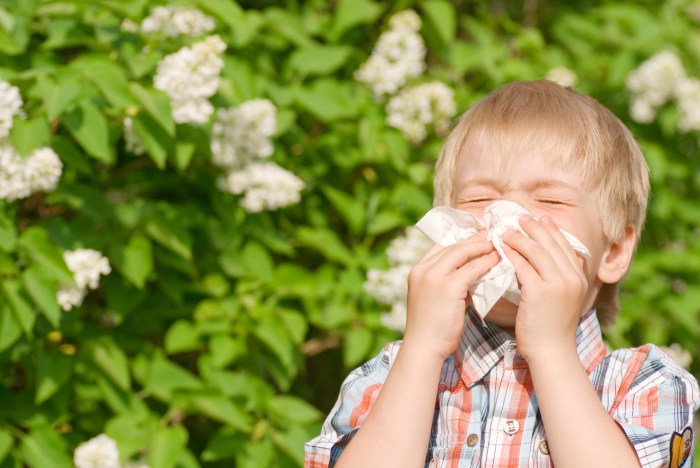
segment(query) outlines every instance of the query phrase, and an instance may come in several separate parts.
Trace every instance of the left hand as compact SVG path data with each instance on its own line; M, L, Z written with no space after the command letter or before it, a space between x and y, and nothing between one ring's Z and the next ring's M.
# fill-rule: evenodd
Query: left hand
M551 218L544 216L538 221L530 216L522 216L520 220L520 226L529 238L516 231L507 231L503 237L505 254L513 264L521 290L521 299L518 309L515 326L516 341L519 353L526 359L533 357L548 356L575 345L576 332L589 287L584 271L582 258L577 255Z

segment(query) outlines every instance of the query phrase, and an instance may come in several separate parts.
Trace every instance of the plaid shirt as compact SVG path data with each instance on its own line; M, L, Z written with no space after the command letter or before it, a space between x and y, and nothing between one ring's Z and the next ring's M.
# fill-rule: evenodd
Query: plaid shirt
M445 361L442 368L426 462L428 467L509 466L553 467L527 363L517 353L513 337L496 326L484 327L471 310L467 315L458 350ZM692 434L693 414L700 404L700 394L696 380L653 344L606 353L595 311L591 310L583 315L577 331L577 347L580 358L602 403L633 444L643 467L678 466L689 467L692 463ZM399 341L387 345L379 355L351 373L343 384L337 402L323 425L321 435L306 443L305 468L321 468L333 465L367 416L387 376L400 347Z

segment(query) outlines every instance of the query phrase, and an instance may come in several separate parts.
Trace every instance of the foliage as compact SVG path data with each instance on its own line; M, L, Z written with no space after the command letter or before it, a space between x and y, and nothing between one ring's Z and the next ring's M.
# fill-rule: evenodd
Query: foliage
M651 166L653 190L646 233L622 292L623 314L607 338L613 346L678 343L694 354L693 374L700 376L700 235L698 134L677 132L678 111L674 105L663 106L654 122L640 125L629 119L625 79L640 63L661 50L676 51L690 75L698 76L699 11L687 0L641 6L633 1L574 7L543 5L538 17L537 2L513 2L509 11L498 2L432 0L307 2L185 1L216 20L215 31L227 45L218 92L209 100L218 109L237 106L252 99L267 98L277 107L273 160L305 181L300 203L271 211L247 212L235 196L216 187L223 170L212 163L210 140L214 117L204 124L175 123L168 96L153 86L158 61L198 38L138 34L121 28L125 18L139 24L155 4L146 0L0 0L0 78L20 88L26 116L16 116L9 139L22 155L48 144L65 165L57 190L16 201L0 201L0 362L5 370L0 382L0 466L70 466L72 450L79 444L102 431L117 441L122 460L144 458L152 468L175 466L299 466L303 442L317 434L322 415L329 410L344 374L398 335L380 324L381 307L362 290L367 270L386 266L385 249L389 241L430 208L432 169L442 134L415 144L386 123L386 100L353 78L393 13L412 7L422 17L428 68L414 83L437 79L454 89L458 110L507 80L540 78L556 66L566 66L578 76L576 88L603 101L635 131ZM56 302L56 290L70 278L63 251L91 247L108 257L113 270L78 308L64 313ZM126 149L123 117L130 117L147 153L139 157Z

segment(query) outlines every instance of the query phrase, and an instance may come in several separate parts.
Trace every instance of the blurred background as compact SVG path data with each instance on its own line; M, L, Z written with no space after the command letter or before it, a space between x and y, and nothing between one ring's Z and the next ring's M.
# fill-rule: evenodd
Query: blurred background
M682 365L700 377L700 68L700 2L688 0L646 1L365 0L295 1L0 0L0 365L0 467L297 467L303 463L303 443L318 434L346 374L402 334L406 272L426 248L426 240L411 227L431 206L433 166L442 141L454 119L473 102L497 86L513 80L547 78L597 98L628 125L639 140L651 169L652 190L647 225L635 260L621 291L622 315L604 337L611 347L637 346L649 342L665 347Z

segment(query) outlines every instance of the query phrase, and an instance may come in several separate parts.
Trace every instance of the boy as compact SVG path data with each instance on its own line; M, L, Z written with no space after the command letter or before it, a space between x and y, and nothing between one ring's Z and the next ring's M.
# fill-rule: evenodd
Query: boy
M436 166L435 205L448 205L481 218L485 207L497 200L515 201L533 214L518 220L526 236L511 229L503 235L504 253L513 265L522 295L518 306L501 298L487 314L485 326L470 308L469 286L500 260L483 231L447 247L435 245L410 272L407 322L403 341L387 345L380 355L349 375L319 437L306 444L307 467L516 466L598 467L657 466L688 467L692 462L692 420L700 401L697 381L653 345L606 353L598 322L609 324L617 312L617 285L627 271L644 220L649 188L647 165L631 133L614 115L595 100L548 81L515 82L496 90L466 111L445 142ZM590 258L577 256L559 229L572 233L590 250Z

